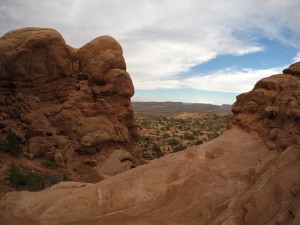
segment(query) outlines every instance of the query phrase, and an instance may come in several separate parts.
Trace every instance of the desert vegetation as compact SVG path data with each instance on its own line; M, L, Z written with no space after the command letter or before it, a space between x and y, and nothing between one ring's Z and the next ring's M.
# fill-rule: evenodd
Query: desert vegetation
M177 116L173 116L169 117L165 116L137 116L138 127L140 136L138 145L144 159L149 160L160 157L166 154L183 150L190 146L199 145L217 137L226 130L226 125L229 118L230 114L200 113L183 113Z
M60 182L60 178L57 176L51 176L42 174L35 171L25 172L21 171L19 167L13 163L11 163L8 173L7 179L11 185L15 187L17 189L26 189L31 191L35 191L43 189L48 186L50 186L59 182Z
M10 131L6 139L0 139L0 152L8 153L9 154L13 156L17 156L23 152L23 151L20 145L19 140L17 136L14 132Z

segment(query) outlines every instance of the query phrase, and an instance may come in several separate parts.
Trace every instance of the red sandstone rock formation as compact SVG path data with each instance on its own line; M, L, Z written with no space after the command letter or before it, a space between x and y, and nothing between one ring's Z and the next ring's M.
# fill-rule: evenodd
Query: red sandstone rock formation
M229 125L229 130L219 137L207 143L177 153L171 154L147 164L109 178L95 184L68 182L62 182L43 191L34 193L28 192L11 192L5 195L0 201L0 217L3 224L18 224L57 225L61 224L124 225L162 225L166 224L187 225L287 225L300 225L300 134L299 130L300 90L300 78L298 74L297 66L293 66L289 70L285 70L286 74L276 75L263 79L257 83L253 90L239 96L233 107L234 116Z
M24 155L31 159L52 159L69 174L69 178L81 180L81 178L72 177L74 166L90 157L100 167L111 152L117 149L124 149L133 155L134 164L139 164L140 158L136 146L137 132L135 119L131 106L130 98L134 93L133 85L129 75L126 71L126 67L121 46L113 38L108 36L98 37L77 50L67 45L61 35L53 29L25 28L9 32L0 38L0 125L1 129L0 134L4 139L10 131L15 132L21 141ZM101 179L95 176L94 182ZM40 165L39 161L36 166Z
M300 63L297 63L284 70L284 74L275 75L261 80L257 83L252 91L239 95L236 102L233 106L232 110L235 115L228 126L231 127L238 126L249 132L258 134L264 141L266 146L271 150L277 150L282 151L292 145L300 145L300 140L299 136L300 132L300 79Z

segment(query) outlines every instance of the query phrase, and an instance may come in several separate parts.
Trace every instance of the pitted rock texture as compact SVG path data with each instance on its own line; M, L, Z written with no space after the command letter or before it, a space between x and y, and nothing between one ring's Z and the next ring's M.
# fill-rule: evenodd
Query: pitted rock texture
M10 130L16 133L20 139L24 153L27 157L33 159L46 157L54 160L69 173L73 173L74 162L80 162L89 154L95 160L100 167L114 149L124 149L132 155L135 164L140 164L140 157L136 148L137 132L136 123L131 105L130 97L134 94L134 88L130 77L126 70L126 65L122 53L122 48L116 40L108 36L98 37L77 50L67 45L61 35L53 29L33 28L24 28L6 33L0 40L0 117L1 137L5 138Z
M229 129L219 137L202 145L187 149L181 152L167 155L149 163L111 177L95 184L67 182L63 182L40 192L10 192L0 199L0 217L3 224L18 225L16 224L58 225L68 224L77 225L81 224L100 225L160 225L165 224L188 225L300 225L300 165L299 124L297 113L299 108L299 77L289 74L271 76L259 81L253 90L238 97L233 109L235 114L229 124ZM274 128L278 129L277 135L271 135ZM123 159L113 155L110 159Z
M298 63L295 63L291 65L287 68L283 70L283 73L286 74L292 74L292 75L300 77L300 62L296 62Z
M300 77L294 73L300 70L295 70L299 64L298 62L290 67L294 72L286 74L278 74L261 80L257 83L252 91L239 95L235 104L233 105L232 110L235 115L229 124L229 127L238 126L252 133L258 134L264 141L267 147L271 150L284 150L291 145L300 145ZM283 70L287 72L291 70Z

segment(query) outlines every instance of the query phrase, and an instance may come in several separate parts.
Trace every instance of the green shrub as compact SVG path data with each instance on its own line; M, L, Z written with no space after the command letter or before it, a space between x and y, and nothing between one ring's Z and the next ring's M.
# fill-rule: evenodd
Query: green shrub
M58 166L57 165L55 161L51 160L45 160L44 162L43 160L43 165L48 168L53 169L57 169Z
M7 139L8 145L8 152L13 155L16 156L22 153L23 152L19 142L19 140L17 136L14 132L9 132Z
M218 132L214 131L208 134L209 141L210 140L216 138L220 135Z
M8 171L8 179L10 183L11 184L15 187L17 188L26 185L26 176L22 173L20 171L18 167L13 163L12 162Z
M5 106L11 106L12 104L9 100L7 96L6 95L3 99L2 105Z
M173 149L173 152L176 152L181 151L187 148L187 146L185 146L181 144L177 146Z
M152 155L148 154L149 153L142 152L142 157L146 160L152 160L153 159Z
M162 135L162 139L163 137L165 139L170 137L171 136L167 133L165 133Z
M8 134L7 139L5 140L0 139L0 151L3 152L8 153L13 156L17 156L23 152L23 151L20 145L19 140L16 134L15 133L10 131Z
M17 188L22 187L26 187L28 190L33 191L40 190L46 187L45 186L46 181L49 177L45 175L34 172L31 172L27 175L26 175L20 171L20 169L13 163L12 162L8 171L8 176L7 178L12 185Z
M184 133L184 134L183 138L187 140L195 140L195 136L193 134L189 133Z
M179 143L180 142L176 139L174 138L170 138L172 139L167 140L167 143L172 146L178 145Z
M151 140L152 139L148 136L141 136L139 137L140 141L146 141L147 142Z
M195 143L195 145L198 145L203 144L203 140L201 138L199 141L198 139Z
M155 153L157 157L158 158L162 156L163 156L163 154L160 147L156 144L153 144L152 149Z
M85 174L86 172L86 167L85 169L84 165L80 164L82 165L76 166L78 167L73 168L73 171L79 174Z
M7 142L4 140L0 139L0 152L7 152Z
M30 172L26 177L26 185L25 185L29 190L33 191L40 190L45 188L45 183L48 177L45 175L40 174L35 172Z

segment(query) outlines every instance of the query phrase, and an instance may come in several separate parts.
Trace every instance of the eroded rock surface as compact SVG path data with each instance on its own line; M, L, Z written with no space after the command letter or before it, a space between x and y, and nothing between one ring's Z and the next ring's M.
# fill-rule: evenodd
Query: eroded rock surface
M284 70L285 71L290 71L292 74L278 74L261 80L257 83L252 91L239 95L235 104L233 105L232 110L235 115L229 124L230 127L238 126L249 132L258 134L264 141L267 147L271 150L277 150L282 151L291 145L300 145L300 77L293 74L300 72L300 70L296 70L295 68L299 68L299 62Z
M121 173L130 169L134 168L134 164L132 155L128 152L123 150L118 149L118 150L113 151L107 160L101 167L99 170L99 174L105 177L109 176L113 176L119 173Z
M258 82L252 91L239 96L233 108L234 115L229 124L229 130L216 139L202 145L162 157L147 164L106 179L96 184L75 183L64 182L40 192L11 192L5 195L0 201L0 217L4 223L15 224L22 224L55 225L59 224L124 225L160 225L164 224L189 225L275 225L298 225L300 221L300 148L299 141L300 137L298 111L300 106L299 91L300 77L290 74L282 74L269 77Z
M132 155L134 164L139 164L140 157L136 147L137 132L136 123L131 106L130 97L135 93L130 76L126 71L126 65L122 53L122 49L116 40L108 36L98 37L79 49L75 49L67 45L61 35L53 29L31 28L24 28L6 33L0 40L0 125L1 129L0 136L4 139L11 130L19 137L25 156L30 159L38 159L45 158L55 161L59 167L64 168L70 179L80 180L80 178L72 177L74 167L88 156L94 160L99 167L105 162L107 157L116 149L123 149Z

